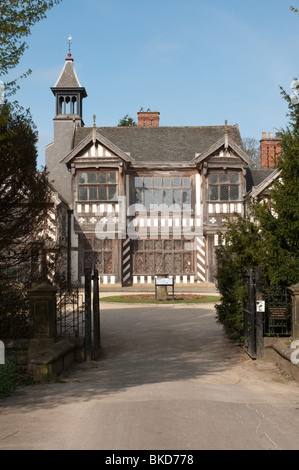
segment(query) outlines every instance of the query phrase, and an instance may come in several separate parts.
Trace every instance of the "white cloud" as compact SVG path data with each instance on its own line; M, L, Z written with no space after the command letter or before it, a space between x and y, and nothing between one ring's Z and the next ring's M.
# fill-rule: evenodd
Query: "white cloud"
M151 40L146 46L147 54L149 57L153 57L159 55L168 55L171 53L176 52L182 49L182 47L183 47L181 43L173 42L167 42L162 40L162 38L158 38Z

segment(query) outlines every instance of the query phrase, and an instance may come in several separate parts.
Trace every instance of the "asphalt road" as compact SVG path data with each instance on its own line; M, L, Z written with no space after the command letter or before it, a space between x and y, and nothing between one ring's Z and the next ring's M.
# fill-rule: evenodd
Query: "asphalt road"
M20 387L12 397L0 400L0 450L105 450L109 451L168 450L299 450L299 384L282 373L271 363L252 361L240 346L225 339L221 328L215 321L215 313L213 304L181 306L125 305L107 304L101 303L101 332L102 352L100 360L74 366L60 382Z

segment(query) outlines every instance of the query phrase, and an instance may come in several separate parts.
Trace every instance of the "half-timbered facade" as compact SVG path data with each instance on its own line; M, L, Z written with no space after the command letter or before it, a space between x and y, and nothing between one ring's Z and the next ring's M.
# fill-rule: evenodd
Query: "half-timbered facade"
M52 90L56 100L56 115L54 119L54 142L46 149L46 162L52 183L68 202L72 213L71 236L71 265L73 282L81 282L85 268L94 267L98 269L102 283L112 284L153 283L155 276L165 275L174 276L176 283L213 283L215 271L215 248L218 244L218 234L225 216L232 217L236 214L244 214L244 196L246 192L246 177L248 166L254 163L243 150L238 125L187 127L160 127L159 113L141 110L138 114L138 127L98 127L86 128L83 122L82 101L87 95L76 75L72 58L68 56L61 75Z

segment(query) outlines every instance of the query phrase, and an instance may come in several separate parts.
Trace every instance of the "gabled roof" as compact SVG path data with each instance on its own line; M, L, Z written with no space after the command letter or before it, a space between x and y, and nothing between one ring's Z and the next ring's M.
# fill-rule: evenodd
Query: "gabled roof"
M155 128L133 127L105 127L97 128L97 132L115 145L124 152L129 154L135 162L140 163L156 162L167 163L189 163L194 159L196 154L202 154L216 142L224 136L225 126L203 126L201 127L159 127ZM238 125L227 126L228 134L231 139L239 148L242 144ZM91 133L92 128L76 128L74 146L76 147Z
M269 176L273 174L274 169L272 168L249 168L246 174L246 176L247 192L251 191L254 187L258 186L266 180Z
M131 162L134 160L119 148L112 142L111 142L105 137L99 133L96 129L92 129L86 137L75 146L71 152L61 160L61 163L70 164L73 159L83 150L87 147L97 142L105 147L121 159L126 162Z
M259 185L255 186L253 186L250 192L250 194L252 198L256 198L258 196L266 189L278 178L280 174L280 170L276 169L272 170L270 174L262 181L261 181Z
M248 165L253 165L254 162L239 145L237 145L228 135L227 139L224 135L223 137L213 144L210 148L206 149L203 153L193 159L193 162L198 163L203 162L207 158L212 155L216 152L221 150L223 147L230 148Z

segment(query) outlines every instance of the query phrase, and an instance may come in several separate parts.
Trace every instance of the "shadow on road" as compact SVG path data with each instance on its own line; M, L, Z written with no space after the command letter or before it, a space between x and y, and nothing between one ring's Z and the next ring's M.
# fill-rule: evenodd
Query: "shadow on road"
M225 338L221 327L216 323L214 307L212 304L201 306L193 305L183 306L132 306L124 305L120 307L113 304L101 308L101 355L98 360L87 363L77 364L60 379L59 383L43 384L19 388L13 397L0 401L0 406L20 407L22 413L37 407L50 408L57 405L79 401L96 400L125 391L133 387L170 382L192 381L227 370L244 356L243 350Z

